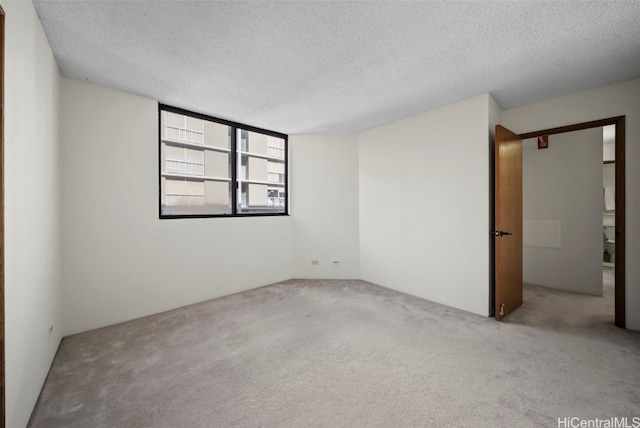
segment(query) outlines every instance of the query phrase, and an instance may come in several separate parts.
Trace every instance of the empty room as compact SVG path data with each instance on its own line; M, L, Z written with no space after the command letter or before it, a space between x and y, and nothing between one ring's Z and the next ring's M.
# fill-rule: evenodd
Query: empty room
M0 419L6 427L408 427L425 426L538 427L611 426L640 427L640 53L640 1L457 2L453 1L102 1L0 0L0 166L0 270Z

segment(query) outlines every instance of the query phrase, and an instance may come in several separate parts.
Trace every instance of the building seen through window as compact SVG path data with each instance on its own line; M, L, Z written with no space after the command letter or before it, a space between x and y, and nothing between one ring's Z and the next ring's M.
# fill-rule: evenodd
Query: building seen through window
M215 216L253 214L286 214L287 165L286 161L287 135L260 131L238 124L220 121L161 105L160 113L160 217Z

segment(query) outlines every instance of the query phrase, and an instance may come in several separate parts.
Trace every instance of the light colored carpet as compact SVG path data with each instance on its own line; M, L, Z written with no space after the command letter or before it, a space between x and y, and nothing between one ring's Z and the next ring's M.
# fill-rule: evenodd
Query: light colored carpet
M619 416L640 416L640 334L614 327L611 291L604 297L585 296L532 286L525 287L525 304L503 323L412 297L362 281L292 280L63 339L29 426L33 427L388 427L449 426L500 427L557 426L557 417L601 418Z

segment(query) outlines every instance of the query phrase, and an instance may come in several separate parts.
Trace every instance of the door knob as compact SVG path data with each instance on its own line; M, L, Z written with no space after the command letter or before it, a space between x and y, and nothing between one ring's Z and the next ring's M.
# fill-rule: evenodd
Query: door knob
M496 237L500 237L505 235L509 236L513 234L512 233L504 231L498 230L490 233L494 234Z

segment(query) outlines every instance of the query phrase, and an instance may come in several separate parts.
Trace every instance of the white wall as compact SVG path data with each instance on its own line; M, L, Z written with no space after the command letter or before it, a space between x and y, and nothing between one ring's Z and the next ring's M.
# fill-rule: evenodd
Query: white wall
M5 238L6 406L6 426L13 428L26 426L62 336L60 269L58 155L59 72L45 36L31 2L1 2L6 15L5 102ZM49 334L51 323L55 329Z
M360 133L360 266L362 278L377 284L482 315L488 315L489 271L489 116L490 95L482 95L410 118Z
M602 127L549 136L549 148L538 150L536 139L525 140L523 144L523 272L524 282L586 294L602 295L602 263L603 241L602 216Z
M155 101L63 77L61 122L63 205L63 273L66 335L91 329L292 278L292 242L290 217L222 218L158 220L158 105Z
M329 278L352 279L360 277L359 262L359 253L358 148L358 134L342 134L340 135L293 135L289 138L291 166L291 190L293 234L293 278ZM311 260L317 260L320 264L312 265ZM337 265L333 264L334 260L340 261Z
M640 186L640 79L634 80L558 98L551 100L502 112L503 125L518 133L522 133L605 118L626 115L626 256L627 260L626 269L626 328L640 331L640 263L634 262L640 259L640 194L637 190Z

